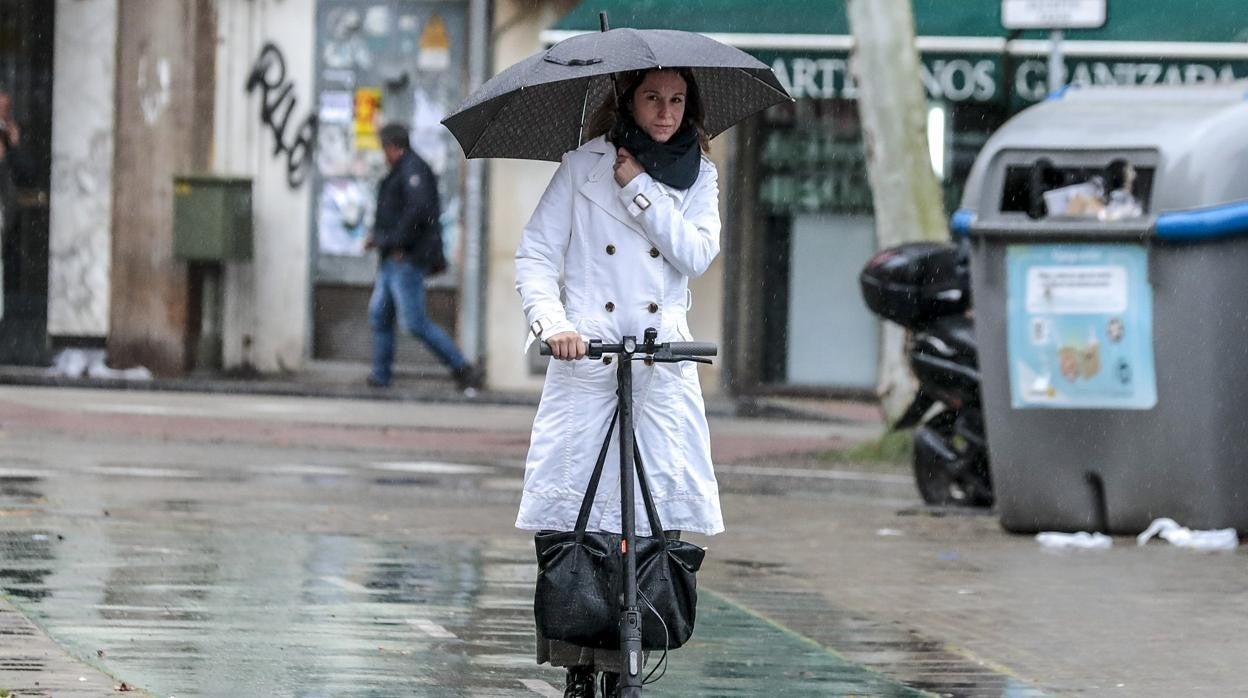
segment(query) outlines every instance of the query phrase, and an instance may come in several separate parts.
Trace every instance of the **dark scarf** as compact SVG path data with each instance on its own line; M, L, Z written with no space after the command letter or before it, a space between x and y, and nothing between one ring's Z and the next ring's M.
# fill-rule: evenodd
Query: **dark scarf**
M627 149L638 161L649 175L659 182L680 190L686 190L694 184L699 173L701 152L697 131L691 124L684 124L665 144L655 141L637 125L631 115L621 114L607 137L613 145Z

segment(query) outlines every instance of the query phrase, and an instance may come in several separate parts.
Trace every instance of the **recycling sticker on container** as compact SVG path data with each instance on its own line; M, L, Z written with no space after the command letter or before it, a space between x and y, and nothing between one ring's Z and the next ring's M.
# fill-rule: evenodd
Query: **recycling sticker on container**
M1007 325L1011 402L1013 408L1082 408L1151 409L1157 402L1152 333L1152 293L1147 274L1147 252L1142 246L1125 244L1055 244L1051 245L1014 245L1007 247Z

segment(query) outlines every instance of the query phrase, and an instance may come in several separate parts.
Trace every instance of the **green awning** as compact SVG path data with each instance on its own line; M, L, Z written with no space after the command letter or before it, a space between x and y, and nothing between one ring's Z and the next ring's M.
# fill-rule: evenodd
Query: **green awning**
M770 65L794 97L855 98L845 57L853 45L843 0L594 0L585 0L542 36L552 43L574 33L599 30L598 11L607 10L611 27L670 28L701 32L749 52ZM1248 78L1248 0L1108 0L1106 26L1093 30L1067 30L1063 44L1068 82L1079 85L1130 85L1183 84ZM1047 94L1048 32L1032 31L1010 34L1000 24L1001 0L914 0L917 45L921 54L924 83L931 98L951 102L989 102L1003 98L1015 107L1041 99Z
M849 30L844 3L838 0L596 0L585 0L552 28L558 31L595 31L599 28L598 11L607 10L611 27L668 28L714 34L849 36ZM1240 45L1248 57L1248 3L1243 0L1108 0L1106 26L1093 30L1069 30L1066 37L1072 41L1159 42L1209 42ZM920 37L952 37L1005 38L1007 33L1000 24L1001 0L914 0L916 32ZM1020 36L1025 39L1044 39L1044 32L1028 31Z

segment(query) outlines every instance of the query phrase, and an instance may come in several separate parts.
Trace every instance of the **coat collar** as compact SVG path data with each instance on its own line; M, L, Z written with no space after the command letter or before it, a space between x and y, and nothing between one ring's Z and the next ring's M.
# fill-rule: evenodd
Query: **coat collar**
M603 138L599 137L582 146L580 150L597 154L598 158L578 191L600 208L623 224L644 236L644 231L636 219L631 216L619 198L619 188L614 179L613 172L615 157L615 148Z
M619 197L620 188L614 178L614 167L616 148L606 140L604 135L582 145L578 150L583 152L594 153L599 156L579 191L597 205L613 217L644 236L645 231L634 217L630 215ZM677 190L656 182L656 185L673 198L678 208L682 207L687 191Z

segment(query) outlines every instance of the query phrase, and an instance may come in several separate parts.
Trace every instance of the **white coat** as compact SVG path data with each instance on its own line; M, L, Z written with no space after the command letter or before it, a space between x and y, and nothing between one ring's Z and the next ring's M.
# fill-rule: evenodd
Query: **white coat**
M698 178L687 191L670 189L643 172L622 189L614 179L615 148L601 136L566 154L525 229L516 256L516 284L533 336L544 338L573 329L586 338L614 342L629 334L641 339L647 326L658 329L658 341L692 341L685 314L691 305L688 280L705 272L719 251L720 224L716 168L703 157ZM615 362L551 360L532 433L516 527L528 530L572 530L591 474L617 403ZM715 534L723 530L718 488L711 462L709 432L695 363L645 365L634 362L634 430L663 529ZM620 531L618 427L610 448L589 521L589 530ZM635 520L639 535L651 534L638 489ZM639 205L638 193L651 203L644 211Z

